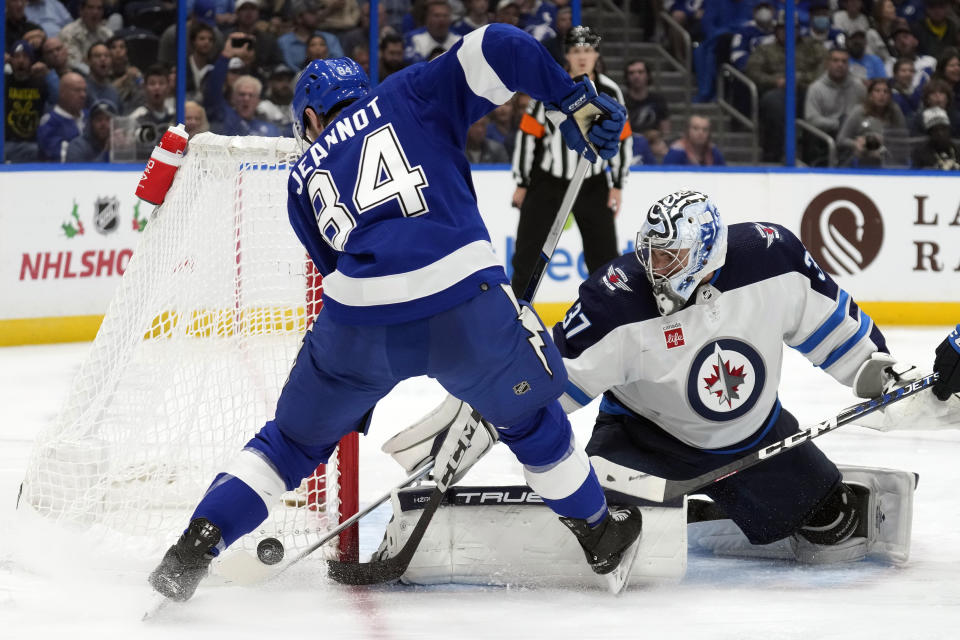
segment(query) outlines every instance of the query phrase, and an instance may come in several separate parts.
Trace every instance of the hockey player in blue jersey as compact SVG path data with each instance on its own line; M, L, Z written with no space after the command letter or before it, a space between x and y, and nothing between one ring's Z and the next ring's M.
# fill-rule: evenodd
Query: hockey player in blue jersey
M878 327L816 262L798 239L784 227L767 223L740 223L727 227L709 197L696 191L678 191L659 200L649 209L637 238L636 254L617 258L580 285L579 298L552 331L570 376L561 403L571 412L603 395L587 454L602 478L642 473L678 480L696 477L798 432L798 423L778 399L784 343L798 350L817 366L862 397L874 397L896 382L919 376L914 368L895 362ZM821 562L858 559L877 547L867 514L884 488L911 501L914 479L907 472L849 472L860 481L854 482L809 441L776 458L726 478L703 490L738 531L712 538L720 551ZM618 491L617 483L605 484L606 489Z
M290 222L324 279L324 307L309 330L271 419L212 483L196 509L185 532L149 577L153 588L173 600L187 600L193 593L213 557L260 523L281 492L292 489L330 455L344 434L368 429L374 407L400 380L423 374L437 379L450 393L478 409L524 466L526 479L577 536L594 571L603 573L615 570L625 549L635 550L641 527L639 510L630 507L612 516L594 471L574 440L572 430L558 399L567 384L562 360L546 329L527 304L516 300L482 221L463 148L469 125L520 90L553 106L567 144L593 161L615 155L626 115L622 107L596 90L588 80L574 81L530 35L507 25L490 25L471 32L438 59L397 72L372 91L360 66L346 58L312 61L298 77L293 104L294 127L306 150L290 172L288 206Z

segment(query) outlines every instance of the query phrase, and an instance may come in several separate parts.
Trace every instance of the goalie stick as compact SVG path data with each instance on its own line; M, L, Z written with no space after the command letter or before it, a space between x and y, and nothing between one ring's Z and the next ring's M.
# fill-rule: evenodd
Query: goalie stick
M451 482L481 420L479 412L474 408L458 439L457 447L431 494L428 502L405 544L395 556L366 563L346 563L332 560L328 564L328 572L331 578L340 583L352 585L365 585L381 583L399 579L407 569L433 516L443 500L445 492ZM547 266L556 248L567 217L577 197L591 162L581 156L546 239L522 298L530 303L539 286Z
M628 495L655 502L668 502L692 493L787 451L798 445L818 437L930 387L939 379L939 373L933 373L915 381L893 389L879 396L845 408L836 416L816 424L800 428L798 432L759 450L750 453L728 464L687 480L671 480L636 471L594 455L590 459L604 487Z

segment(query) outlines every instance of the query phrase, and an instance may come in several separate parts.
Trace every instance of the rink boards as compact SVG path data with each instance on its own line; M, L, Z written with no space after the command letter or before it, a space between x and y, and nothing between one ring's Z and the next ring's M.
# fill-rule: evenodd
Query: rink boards
M719 169L708 171L634 170L623 193L623 206L616 223L621 251L629 252L645 211L655 199L675 189L692 188L709 193L728 222L764 221L783 225L801 237L815 261L835 278L879 324L954 324L960 316L960 193L954 187L956 178L946 174L894 171L881 173ZM92 339L153 208L133 197L140 170L127 166L83 165L79 168L6 165L0 173L0 294L0 345L24 344ZM506 167L475 168L474 184L495 251L510 272L518 213L509 204L515 185ZM565 231L538 294L537 306L548 326L561 318L586 274L579 234L573 224ZM277 180L282 183L286 177L277 171Z

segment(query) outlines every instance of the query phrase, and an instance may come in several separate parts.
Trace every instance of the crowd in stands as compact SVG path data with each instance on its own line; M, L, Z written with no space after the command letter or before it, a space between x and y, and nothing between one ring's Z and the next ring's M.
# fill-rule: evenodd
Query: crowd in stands
M177 60L176 2L169 0L6 0L4 161L11 162L143 160L175 116ZM866 168L906 163L917 167L960 168L960 152L950 139L960 137L960 0L801 0L796 3L796 114L834 140L841 164ZM370 6L366 0L188 0L186 87L186 125L191 134L207 130L227 135L292 136L290 106L296 74L310 59L349 56L370 71ZM785 127L785 0L633 0L649 15L663 9L692 36L698 102L714 101L719 68L729 62L758 86L763 161L783 162ZM381 0L376 55L380 81L408 65L433 59L474 29L496 22L516 25L540 40L559 62L564 63L563 41L572 24L570 0ZM647 60L626 60L619 80L630 116L634 164L723 165L725 157L712 140L710 119L692 114L679 132L670 126L670 105L656 90ZM472 126L464 151L473 163L510 163L518 127L530 98L519 95ZM798 149L804 163L825 164L827 148L819 138L805 134ZM745 92L734 82L729 91L734 103L746 114ZM679 57L685 55L669 31L654 33Z
M911 166L919 168L957 168L955 147L932 129L943 126L944 113L953 136L960 136L960 83L960 3L956 0L802 0L796 3L795 55L797 115L834 141L839 164L856 167ZM726 62L743 72L758 88L763 161L781 163L784 149L786 9L784 0L676 0L669 8L672 18L687 29L696 44L693 57L697 78L697 102L713 101L719 68ZM801 159L812 166L826 164L829 147L817 136L805 135L800 146ZM738 108L747 113L746 94L734 81L728 81ZM937 139L938 155L928 153Z

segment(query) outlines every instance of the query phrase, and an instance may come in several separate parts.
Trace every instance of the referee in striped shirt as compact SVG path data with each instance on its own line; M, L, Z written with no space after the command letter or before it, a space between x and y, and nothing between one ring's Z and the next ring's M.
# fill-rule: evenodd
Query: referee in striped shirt
M513 176L518 185L512 199L512 205L520 209L515 251L512 261L513 272L511 286L518 296L522 294L575 169L578 159L577 153L567 148L559 131L546 117L543 102L531 101L520 123L513 156ZM591 167L573 207L573 213L581 234L587 270L591 273L619 255L614 220L621 204L621 192L631 164L631 144L621 144L619 154L608 160L600 160ZM613 80L594 71L599 55L600 36L591 27L577 26L568 31L565 41L565 55L571 77L589 74L599 92L605 92L623 105L624 99L621 91ZM621 141L631 139L629 120L621 134Z

